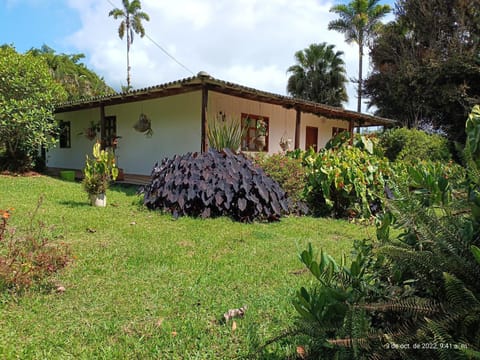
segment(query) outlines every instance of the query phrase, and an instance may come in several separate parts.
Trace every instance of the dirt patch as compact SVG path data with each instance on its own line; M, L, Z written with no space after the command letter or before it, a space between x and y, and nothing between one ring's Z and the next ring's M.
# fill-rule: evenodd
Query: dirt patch
M7 170L3 170L5 171L0 171L0 175L4 176L17 177L38 177L43 176L43 174L33 171L29 171L21 173L12 172Z

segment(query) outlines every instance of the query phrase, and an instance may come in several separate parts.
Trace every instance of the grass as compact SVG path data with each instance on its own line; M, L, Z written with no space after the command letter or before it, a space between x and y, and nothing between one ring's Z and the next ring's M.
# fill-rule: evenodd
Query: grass
M343 252L349 253L353 239L368 236L372 229L353 225L343 221L308 218L286 218L274 224L239 224L224 218L207 220L184 218L173 220L171 216L148 211L141 207L134 187L114 187L108 191L108 208L91 208L79 184L46 177L0 177L0 209L15 207L10 224L22 230L29 222L29 214L43 194L44 200L37 219L55 227L54 232L60 240L69 243L76 259L54 279L67 289L62 295L53 291L30 291L18 297L3 295L0 299L0 358L43 359L230 359L247 355L291 325L296 315L290 300L300 286L309 284L312 278L302 271L297 255L310 241L317 249L321 247L338 259ZM273 359L295 354L296 343L282 342L268 346L262 357ZM245 318L236 320L237 329L219 322L224 312L244 305L249 306Z

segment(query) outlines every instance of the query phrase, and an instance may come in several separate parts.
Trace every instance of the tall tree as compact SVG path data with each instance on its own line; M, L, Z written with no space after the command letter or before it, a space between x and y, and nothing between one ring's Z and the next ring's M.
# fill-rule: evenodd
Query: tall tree
M334 45L327 45L325 42L320 44L312 44L307 48L295 53L296 64L289 67L287 72L292 74L288 79L287 92L292 96L333 106L341 106L343 102L348 101L348 98L345 85L347 81L346 76L345 64L342 58L344 52L340 51L334 51Z
M100 77L79 61L85 57L83 54L56 54L54 50L46 45L44 45L39 49L32 49L28 52L33 55L41 57L45 59L49 67L53 77L65 90L68 96L67 100L72 101L87 97L95 97L114 93L114 90L105 83L104 79Z
M391 11L390 5L378 5L379 0L354 0L347 4L341 4L333 6L330 11L339 15L339 19L331 21L328 25L328 29L344 33L347 43L354 42L358 44L359 58L358 83L358 95L357 111L361 112L362 89L363 75L363 65L364 47L375 35L381 25L380 20Z
M372 44L370 51L373 68L372 72L365 82L364 92L370 99L369 106L375 106L377 115L399 119L405 126L416 127L425 123L444 128L451 139L462 142L465 138L464 125L466 116L474 104L480 104L480 0L398 0L395 11L396 20L386 26Z
M142 23L142 20L150 21L149 14L141 11L141 4L139 0L122 0L123 9L115 8L109 12L109 16L113 16L114 19L122 18L118 30L119 39L123 39L126 32L127 48L127 88L131 89L130 72L130 62L129 57L130 47L133 42L134 33L139 34L142 38L145 34L145 30Z
M53 116L55 102L65 100L66 96L65 92L59 84L55 82L50 73L49 68L44 59L30 53L20 54L12 47L3 45L0 49L0 79L2 79L0 89L0 149L4 152L0 159L0 167L16 171L23 171L28 170L33 166L40 147L52 145L55 141L52 136L57 130L57 123Z

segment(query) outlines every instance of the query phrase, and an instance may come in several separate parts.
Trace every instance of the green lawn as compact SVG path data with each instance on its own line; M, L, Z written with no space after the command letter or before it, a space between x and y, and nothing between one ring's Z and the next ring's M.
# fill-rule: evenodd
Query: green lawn
M290 302L296 290L312 280L308 274L298 272L302 267L296 255L309 242L338 258L342 252L349 252L353 239L371 235L372 229L358 226L342 221L308 218L286 218L275 224L239 224L224 218L212 220L182 218L177 220L142 208L134 187L114 187L108 192L108 208L90 207L80 185L47 177L0 177L0 209L15 207L10 224L21 229L26 226L39 197L43 194L44 200L37 219L56 226L53 231L63 241L69 243L76 258L73 263L55 277L67 290L63 293L32 291L16 299L0 294L0 358L39 359L228 359L246 355L291 325L296 315ZM248 305L246 316L236 321L237 329L218 323L224 311ZM296 343L281 342L268 347L265 358L281 358L295 352Z

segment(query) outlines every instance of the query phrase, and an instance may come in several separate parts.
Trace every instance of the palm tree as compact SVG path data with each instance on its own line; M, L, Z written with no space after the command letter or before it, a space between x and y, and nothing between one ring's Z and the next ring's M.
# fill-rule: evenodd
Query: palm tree
M133 42L134 33L139 34L142 38L145 34L145 30L142 23L142 20L150 21L149 14L141 11L141 5L140 0L122 0L123 5L123 9L115 8L109 12L109 16L113 16L114 19L122 18L122 20L118 29L119 38L122 40L126 32L127 38L127 88L130 89L130 68L129 55L130 47Z
M293 74L288 78L287 91L292 96L333 106L341 106L341 103L348 100L345 84L347 80L345 74L345 64L341 57L344 53L341 51L334 51L334 45L327 45L325 42L320 44L312 44L307 48L295 53L296 64L288 68L287 73Z
M356 42L359 47L359 65L358 88L358 98L357 111L361 113L362 80L363 54L363 49L367 42L373 38L381 25L380 19L391 11L390 5L378 5L379 0L354 0L347 4L341 4L333 6L330 11L339 15L339 19L331 21L328 25L328 30L335 30L345 34L347 43Z

